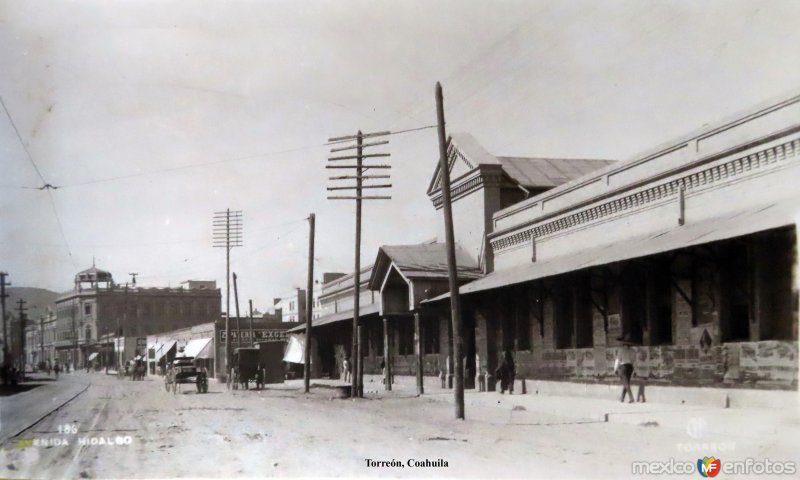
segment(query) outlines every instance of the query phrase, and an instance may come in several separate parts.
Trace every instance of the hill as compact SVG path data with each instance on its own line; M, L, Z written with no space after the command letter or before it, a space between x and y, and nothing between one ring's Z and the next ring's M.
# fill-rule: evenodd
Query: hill
M20 298L28 302L24 305L28 308L27 314L29 319L37 319L46 314L47 307L55 310L55 301L60 294L50 290L32 287L7 287L6 291L9 296L6 300L6 310L12 314L16 319L17 315L17 302Z

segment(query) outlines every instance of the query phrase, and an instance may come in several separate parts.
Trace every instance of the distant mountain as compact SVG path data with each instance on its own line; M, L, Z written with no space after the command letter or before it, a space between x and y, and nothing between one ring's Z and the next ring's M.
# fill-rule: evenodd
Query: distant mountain
M10 296L6 300L6 310L12 314L15 319L18 315L17 302L20 298L26 301L25 307L27 307L27 317L30 319L37 319L46 314L47 307L55 310L55 301L61 294L46 289L30 287L6 287L6 293Z

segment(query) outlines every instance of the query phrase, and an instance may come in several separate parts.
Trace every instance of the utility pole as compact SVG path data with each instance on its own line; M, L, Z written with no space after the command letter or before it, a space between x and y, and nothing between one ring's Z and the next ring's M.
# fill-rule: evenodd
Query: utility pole
M414 336L416 360L416 372L417 394L420 395L424 394L424 367L423 362L424 358L423 345L422 330L420 316L419 312L415 312L413 316L414 320Z
M6 304L6 300L9 296L4 289L8 286L12 286L10 282L6 283L7 272L0 272L0 302L2 305L2 312L3 334L3 347L4 353L8 348L9 344L8 337L7 325ZM6 360L3 358L3 362Z
M465 419L464 404L464 387L462 349L463 344L462 323L460 308L454 238L454 231L452 213L448 155L447 151L448 143L446 136L442 89L441 84L437 81L436 88L436 99L440 166L441 184L446 242L453 338L454 388L455 414L457 419Z
M251 347L255 346L254 338L253 323L253 310L252 299L249 299L249 325L250 343Z
M242 246L242 211L233 211L227 209L223 212L215 212L212 223L213 227L213 247L224 247L226 250L226 307L225 330L226 334L224 368L227 376L232 355L230 349L230 269L230 253L232 248Z
M132 272L128 274L131 276L132 280L132 286L135 287L136 287L136 278L139 274L135 272Z
M27 307L23 306L28 302L22 299L17 300L20 322L20 346L19 361L20 369L19 369L23 382L25 379L25 339L26 315Z
M40 361L44 361L45 354L44 353L44 316L40 316Z
M118 316L117 330L115 337L115 353L117 368L118 376L122 366L122 350L123 346L122 342L124 326L128 323L129 298L128 297L128 285L126 282L124 292L125 304L122 324L120 325ZM106 364L106 373L108 373L108 364ZM135 274L131 274L135 278Z
M310 212L309 219L309 239L308 262L308 269L306 307L306 335L304 361L304 390L307 394L310 389L311 366L310 362L311 350L312 325L313 313L313 286L314 264L315 219L315 214Z
M77 360L77 356L78 344L76 330L75 325L76 327L76 320L75 318L76 314L75 299L73 298L71 302L71 316L73 344L73 355L69 362L74 364Z
M233 278L234 292L235 302L236 318L237 340L237 346L241 348L241 338L240 317L238 297L237 278L236 272L232 274Z
M332 153L355 149L356 155L347 154L328 158L328 162L351 161L355 160L355 164L343 165L337 164L325 166L329 169L355 169L355 175L347 175L328 177L330 181L349 180L355 180L355 185L327 187L327 191L355 190L355 196L327 196L333 200L356 200L356 222L355 243L354 298L352 336L352 349L351 353L353 372L351 384L352 397L363 396L363 373L360 343L361 339L359 334L360 312L360 261L362 200L388 200L392 197L378 195L366 196L362 194L363 189L372 189L391 188L391 184L363 184L364 180L383 179L389 179L390 175L363 175L367 169L390 169L391 165L365 165L363 160L374 158L389 157L390 153L381 153L363 154L363 148L388 144L388 139L369 143L363 143L364 138L371 138L391 135L390 131L379 132L364 134L359 130L356 135L328 138L329 143L343 143L355 140L355 144L330 149Z

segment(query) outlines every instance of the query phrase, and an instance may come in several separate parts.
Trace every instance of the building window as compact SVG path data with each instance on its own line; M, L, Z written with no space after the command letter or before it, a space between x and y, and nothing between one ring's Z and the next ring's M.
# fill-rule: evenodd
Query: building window
M92 311L91 304L87 303L85 304L84 305L84 311L85 315L90 315Z

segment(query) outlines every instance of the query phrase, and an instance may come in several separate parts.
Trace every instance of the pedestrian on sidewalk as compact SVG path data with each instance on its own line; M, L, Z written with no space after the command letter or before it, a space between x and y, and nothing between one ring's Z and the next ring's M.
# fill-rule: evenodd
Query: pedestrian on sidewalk
M629 403L634 403L634 400L631 387L631 380L634 370L634 365L635 353L632 348L633 342L630 334L625 334L623 337L618 339L622 342L622 346L617 351L614 369L615 374L619 375L621 379L623 387L620 402L624 402L626 393L629 395Z
M259 363L257 367L256 374L256 388L257 390L261 390L264 386L265 368L263 364L264 363Z
M342 370L344 378L344 382L346 382L350 381L350 360L348 356L346 356L343 360Z
M505 350L503 359L500 366L497 369L495 373L495 378L500 381L501 388L500 393L504 395L505 390L509 390L509 394L513 394L513 386L515 375L515 366L513 357L510 350Z

